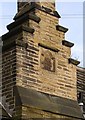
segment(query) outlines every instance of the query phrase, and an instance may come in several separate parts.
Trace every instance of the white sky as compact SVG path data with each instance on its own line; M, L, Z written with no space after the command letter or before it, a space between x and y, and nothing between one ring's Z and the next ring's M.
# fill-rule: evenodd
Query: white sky
M64 0L57 0L56 7L56 9L59 13L61 15L60 22L61 25L66 27L70 29L69 30L66 34L66 40L73 42L75 44L73 48L72 49L72 58L78 59L81 63L80 66L83 66L83 0L68 0L70 1ZM17 9L16 6L17 6L15 1L17 0L3 0L3 2L0 2L0 37L3 34L7 32L6 26L12 22L13 22L13 18L16 13Z

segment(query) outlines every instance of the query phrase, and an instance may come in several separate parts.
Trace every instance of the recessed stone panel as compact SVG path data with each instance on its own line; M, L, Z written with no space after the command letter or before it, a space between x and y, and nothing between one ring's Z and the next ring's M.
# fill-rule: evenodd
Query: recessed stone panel
M54 53L56 53L52 51L44 48L40 47L40 67L43 69L53 72L55 72L55 56Z

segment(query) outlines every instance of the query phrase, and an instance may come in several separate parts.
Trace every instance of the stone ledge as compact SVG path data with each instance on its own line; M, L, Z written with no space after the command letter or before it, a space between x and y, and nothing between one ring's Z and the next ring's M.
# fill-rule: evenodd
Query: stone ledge
M43 6L41 7L37 5L37 8L42 11L47 13L58 18L62 18L61 17L57 11L53 11L49 8Z
M61 17L57 11L53 11L54 15L55 16L59 18L61 18Z
M68 30L68 28L62 27L64 26L56 25L56 30L66 33Z
M79 119L80 118L82 118L82 113L78 104L77 101L72 100L57 96L52 95L45 93L39 92L35 90L27 88L19 87L21 86L17 86L15 87L14 88L14 93L16 106L25 105L25 106L30 107L34 109L36 108L37 109L41 109L41 110L55 114L60 114L62 115L71 117Z
M13 42L8 42L7 44L3 45L2 50L2 52L6 51L12 48L15 48L15 41L11 41Z
M42 6L39 5L35 3L35 7L40 10L48 14L58 18L62 18L61 17L57 11L53 11L49 8Z
M34 20L34 21L39 23L41 19L35 14L31 12L34 11L35 11L35 4L27 4L21 9L23 10L21 10L15 15L14 20L16 21L20 19L22 20L22 19L26 20L26 18L30 18L28 19Z
M71 63L77 66L79 63L80 65L80 61L75 60L75 59L70 58L68 59L69 63Z
M19 22L18 21L20 22L27 21L25 20L30 19L38 23L39 23L41 19L36 15L35 14L30 12L31 13L24 13L24 16L23 13L20 17L17 13L16 18L15 20L14 18L15 22Z
M37 15L30 13L29 15L29 19L33 20L38 23L41 21L41 17L40 19Z
M26 3L28 4L24 5L24 7L15 15L14 20L16 20L20 17L26 13L32 11L30 10L34 10L35 6L36 5L32 4Z
M2 50L5 51L14 47L16 47L16 45L19 46L24 47L26 49L28 46L28 44L22 41L18 40L11 40L13 41L9 40L11 41L6 40L5 42L4 40L4 46L3 44Z
M47 13L55 17L60 18L61 18L61 17L57 11L53 11L49 8L42 6L39 5L35 3L30 3L32 4L27 4L15 15L14 20L16 20L23 15L31 12L31 11L35 11L35 8Z
M13 35L19 34L20 32L25 31L28 32L32 34L34 33L34 29L33 28L27 27L23 25L20 25L14 28L12 30L2 36L2 40L8 39L9 37L12 37ZM14 25L15 26L15 24ZM13 24L12 24L13 25ZM13 26L12 27L13 27Z
M7 26L7 29L10 30L17 26L21 24L28 19L30 19L38 23L39 23L41 19L37 16L33 14L29 13L31 14L26 14L23 16L22 16L16 20L16 21L12 23Z
M62 45L69 47L73 47L74 45L75 44L68 41L64 40L62 41Z
M59 51L57 48L48 46L41 43L38 44L38 45L46 49L48 49L52 51L57 52Z

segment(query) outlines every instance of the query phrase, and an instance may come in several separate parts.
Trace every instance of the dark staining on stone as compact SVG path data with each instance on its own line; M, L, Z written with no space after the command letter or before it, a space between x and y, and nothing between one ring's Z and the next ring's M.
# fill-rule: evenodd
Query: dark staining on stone
M53 65L54 61L53 60L48 58L49 57L45 57L43 64L44 64L43 68L49 71L54 71L54 63Z
M74 45L75 44L68 41L64 40L62 41L62 45L69 47L73 47Z
M13 81L16 82L16 78L12 78Z
M54 52L58 52L59 50L58 49L54 47L50 47L41 43L39 43L38 46L39 46L52 51Z
M56 30L66 33L68 30L68 28L66 28L60 25L56 25Z
M49 13L53 11L52 10L46 7L42 6L42 10L44 10Z
M41 21L41 17L40 19L37 15L33 14L29 14L29 19L33 20L38 23Z
M12 28L10 28L10 32L7 33L2 36L3 41L13 36L14 35L16 35L22 32L23 31L28 32L32 34L33 34L35 30L34 29L23 25L18 25L16 28L16 23L14 23L16 22L12 23ZM15 44L14 40L11 44L15 45L13 44ZM10 24L10 26L11 26L11 25ZM11 29L12 29L12 30L11 31ZM5 49L5 48L4 47L4 49Z
M72 58L70 58L69 57L68 62L77 66L79 63L80 65L80 61L78 61Z
M20 11L14 16L16 17L13 18L15 21L21 17L23 17L26 12L26 14L30 12L29 11L33 10L35 7L34 3L30 4L29 3L25 4L27 2L19 2L19 7L21 8L22 5L22 10L18 10ZM24 3L24 7L23 5Z
M54 16L59 17L57 18L61 18L61 17L57 11L53 11Z
M44 56L43 52L42 54L41 52L41 56Z
M55 58L51 56L53 55L48 51L46 52L41 54L41 67L46 70L53 72L55 72Z
M61 17L57 11L53 11L53 10L47 7L38 5L39 4L36 4L36 8L52 16L59 18L61 18Z
M27 5L22 8L22 10L17 13L16 16L14 17L14 19L16 23L17 21L20 21L20 23L24 22L25 21L29 19L30 19L36 22L39 23L41 19L35 14L35 6L34 5ZM34 10L33 10L34 9ZM31 10L32 10L32 11ZM31 12L30 11L31 11Z

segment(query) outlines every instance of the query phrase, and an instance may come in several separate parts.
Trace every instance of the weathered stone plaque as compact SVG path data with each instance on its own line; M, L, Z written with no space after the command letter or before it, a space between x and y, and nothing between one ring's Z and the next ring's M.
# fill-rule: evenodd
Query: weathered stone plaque
M55 72L55 55L54 57L52 53L53 51L43 48L41 48L40 60L40 64L41 68L52 72Z

